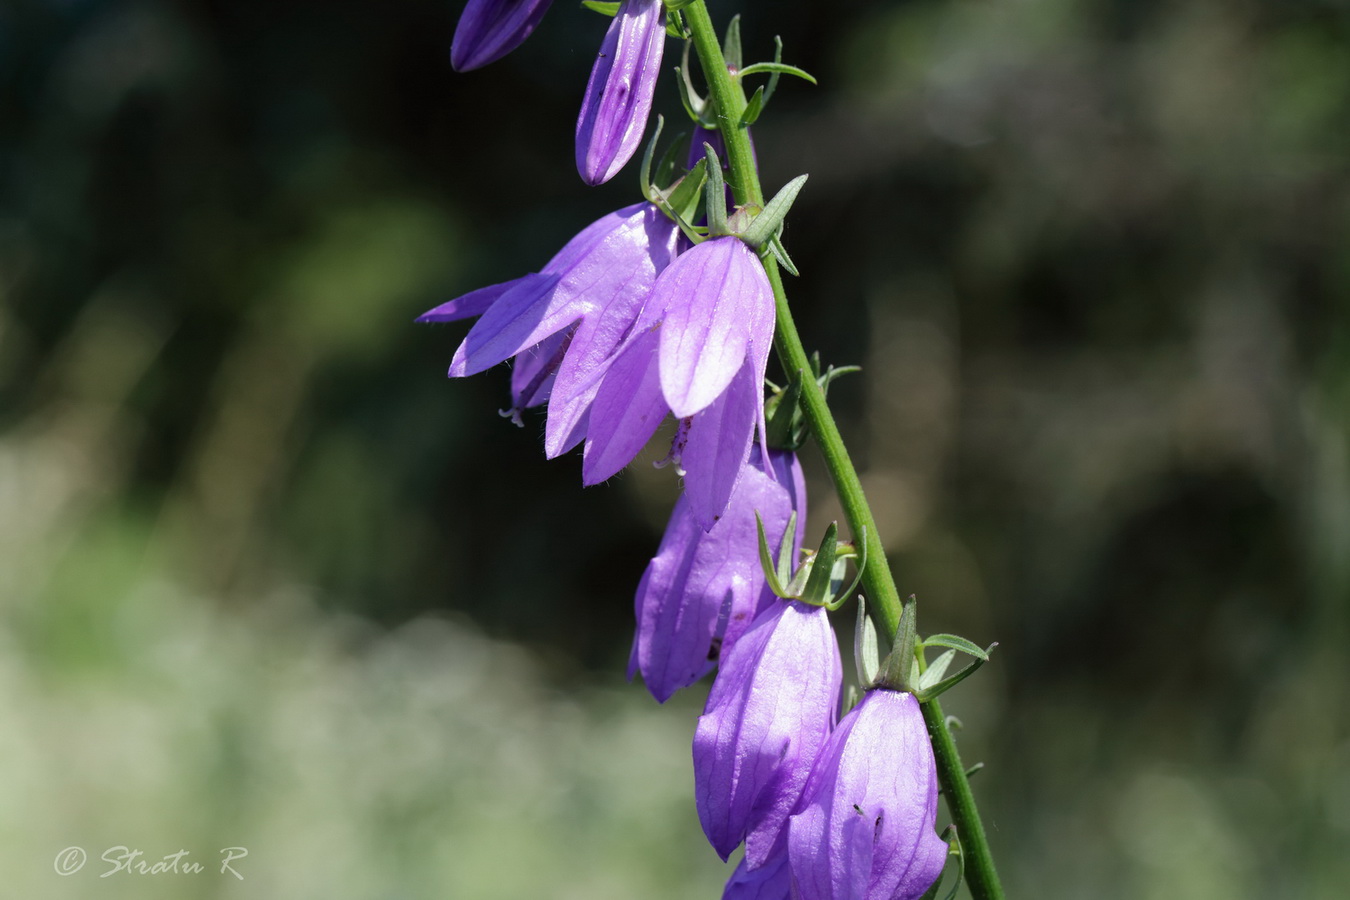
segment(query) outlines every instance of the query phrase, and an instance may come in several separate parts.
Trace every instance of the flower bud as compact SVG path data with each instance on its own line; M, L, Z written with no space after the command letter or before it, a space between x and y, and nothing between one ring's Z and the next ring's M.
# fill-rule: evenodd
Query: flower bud
M458 23L452 42L451 61L454 69L462 72L482 67L504 56L525 40L532 32L548 8L551 0L469 0Z

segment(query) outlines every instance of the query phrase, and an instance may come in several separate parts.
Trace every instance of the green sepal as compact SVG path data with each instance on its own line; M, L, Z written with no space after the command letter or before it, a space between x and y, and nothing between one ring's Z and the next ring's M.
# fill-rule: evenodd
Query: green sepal
M707 166L707 182L705 188L705 212L709 235L726 235L730 233L727 229L727 215L725 183L720 161L711 144L704 142Z
M781 242L780 236L774 235L767 243L770 252L778 262L781 267L795 277L800 275L799 271L787 253Z
M695 0L664 0L664 5L669 12L676 12L692 4Z
M739 73L741 77L745 77L756 74L771 73L777 75L787 74L801 78L813 84L817 84L817 80L809 73L800 68L779 62L766 63L756 63L741 69Z
M780 547L779 559L776 565L772 559L764 529L762 520L756 510L756 520L761 568L771 591L777 596L784 599L790 599L783 583L786 579L784 572L790 561L784 559L785 551L790 554L791 536L795 528L796 514L795 510L790 516L783 543Z
M794 377L785 388L774 392L766 403L767 442L771 447L796 451L802 444L803 434L799 433L797 426L801 420L799 405L801 394L801 382L799 377Z
M695 221L706 178L706 160L700 159L689 171L664 194L664 199L674 213L687 222Z
M699 95L690 76L690 66L692 42L686 40L682 53L681 65L676 67L678 86L678 92L681 102L691 119L707 127L716 127L715 122L711 125L707 122L705 114L708 110L709 105L706 98Z
M741 69L743 60L740 29L740 15L736 14L730 19L723 42L723 55L727 64L733 72Z
M800 599L812 605L824 605L828 602L829 592L838 547L837 536L838 532L837 523L832 522L828 527L817 552L811 561L810 573Z
M917 636L916 632L917 600L912 594L908 602L903 602L900 620L891 650L882 664L881 670L876 683L881 686L896 690L907 691L918 694L913 689L917 661L916 654Z
M582 0L581 5L585 8L611 18L615 17L621 4L620 2L602 2L602 0Z
M797 521L797 511L793 510L790 515L779 546L777 561L777 570L780 583L788 581L791 577L792 567L793 546Z
M941 647L948 648L954 651L960 651L983 661L989 661L988 652L972 642L956 635L941 633L924 638L921 643L923 647Z
M778 232L797 196L808 179L808 175L803 174L794 178L781 188L765 206L763 212L758 215L748 229L741 235L742 239L757 248Z
M845 545L848 549L835 564L835 571L832 575L831 588L833 599L827 606L832 610L839 608L858 586L867 562L867 552L866 529L864 525L859 534L859 540L862 548L860 553L850 544ZM856 559L855 576L846 589L841 589L846 568L845 564L847 559Z
M639 172L641 193L648 202L656 203L656 199L651 174L651 165L654 155L655 148L657 144L664 124L663 117L658 113L654 130L651 138L646 144L640 166Z
M677 39L688 39L689 33L685 26L682 14L677 10L667 12L665 29L668 36Z
M857 609L857 617L854 640L854 658L859 684L866 688L871 686L879 668L879 642L877 630L866 610L865 599L860 594Z

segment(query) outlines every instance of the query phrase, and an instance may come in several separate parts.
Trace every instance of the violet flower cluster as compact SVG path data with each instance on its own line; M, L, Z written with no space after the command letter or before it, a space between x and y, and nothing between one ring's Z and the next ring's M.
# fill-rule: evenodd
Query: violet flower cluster
M448 375L461 378L512 360L510 416L519 424L524 409L546 405L545 454L552 459L581 445L583 484L603 483L629 465L669 413L677 420L668 456L684 483L662 540L634 595L637 625L629 665L659 702L716 671L693 741L696 807L705 834L722 859L746 847L723 897L764 900L905 900L921 896L941 873L948 849L935 832L937 785L933 755L914 695L876 686L839 720L842 674L839 648L825 606L777 597L761 565L760 534L799 557L807 512L804 478L794 449L770 446L763 387L775 328L775 300L760 259L740 236L715 231L691 244L671 208L648 201L618 210L586 226L536 272L465 294L424 313L418 321L443 322L477 318L453 355ZM606 182L633 156L645 130L666 33L663 0L623 0L605 36L586 88L576 132L576 165L587 184ZM451 62L462 71L488 64L520 44L539 24L549 0L469 0L454 36ZM723 197L719 180L709 182L709 197Z

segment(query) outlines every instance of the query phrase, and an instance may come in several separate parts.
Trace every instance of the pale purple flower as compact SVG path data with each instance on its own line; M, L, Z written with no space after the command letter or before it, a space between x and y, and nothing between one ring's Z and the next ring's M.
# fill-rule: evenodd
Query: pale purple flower
M948 848L935 832L937 785L935 762L919 704L912 694L876 687L844 717L815 764L799 804L788 825L788 851L795 897L805 900L912 900L921 896L941 874Z
M693 746L696 805L703 828L715 850L725 859L744 839L746 868L755 869L767 863L781 844L780 836L836 721L842 675L838 644L824 608L796 602L780 602L764 610L751 627L724 657L696 731Z
M451 61L454 69L461 72L479 68L504 56L525 40L533 31L549 7L551 0L469 0L459 20L452 42Z
M664 48L666 12L663 0L623 0L605 36L588 81L576 130L576 162L579 173L587 184L597 185L609 180L632 158L640 143L650 111Z
M728 236L705 241L680 255L661 273L631 335L606 372L594 399L587 428L582 480L588 485L604 481L626 466L651 437L668 410L682 421L672 453L685 471L685 491L693 515L706 531L722 516L748 456L756 427L764 430L763 382L774 330L774 299L761 263L739 238Z
M649 690L660 703L705 675L745 632L760 611L777 600L767 586L758 555L756 512L761 518L770 544L776 549L794 510L797 514L793 538L794 555L800 549L806 514L804 479L794 453L769 449L767 467L759 447L753 448L723 517L707 532L692 513L686 496L678 498L657 552L644 573L634 598L637 624L629 667L629 678L640 671Z
M658 277L675 256L680 231L650 203L639 203L606 216L583 229L539 272L463 295L422 315L418 321L447 321L480 316L456 352L448 372L452 378L474 374L515 356L516 366L512 381L513 402L519 409L548 400L549 410L545 441L547 456L554 457L577 445L584 435L591 401L600 386L600 368L628 336Z

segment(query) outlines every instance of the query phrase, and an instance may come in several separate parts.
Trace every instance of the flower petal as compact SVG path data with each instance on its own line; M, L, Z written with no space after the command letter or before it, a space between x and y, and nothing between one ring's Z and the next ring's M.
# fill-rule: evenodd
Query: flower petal
M452 68L461 72L479 68L504 56L525 40L537 25L550 5L551 0L469 0L459 20L452 42L451 56Z
M532 273L520 278L478 289L442 304L416 318L416 322L449 322L482 315L505 293L523 283L536 282L542 279L546 281L550 277Z
M665 42L665 8L661 0L624 0L608 29L588 81L576 130L576 164L586 184L595 185L608 181L628 162L639 146L650 111Z
M723 391L744 362L752 334L761 327L763 308L772 309L772 293L759 260L737 237L726 237L705 241L677 258L658 278L650 303L664 310L660 358L662 388L668 404L678 417L690 416L708 406Z
M749 869L744 858L738 865L725 887L722 900L789 900L791 888L791 875L785 851L757 869Z
M656 358L658 336L656 331L646 331L629 344L610 367L601 383L590 411L583 463L583 483L589 485L600 483L624 468L651 438L668 410L661 394Z
M696 731L693 746L696 804L702 825L714 848L724 859L745 839L747 865L752 869L766 864L779 844L780 834L801 795L814 763L833 727L842 677L838 646L825 609L795 602L771 604L724 657Z
M725 511L750 452L755 428L756 411L762 404L762 378L757 380L749 365L743 365L730 385L707 407L692 417L688 437L681 458L685 474L685 491L693 513L706 529L712 528Z

